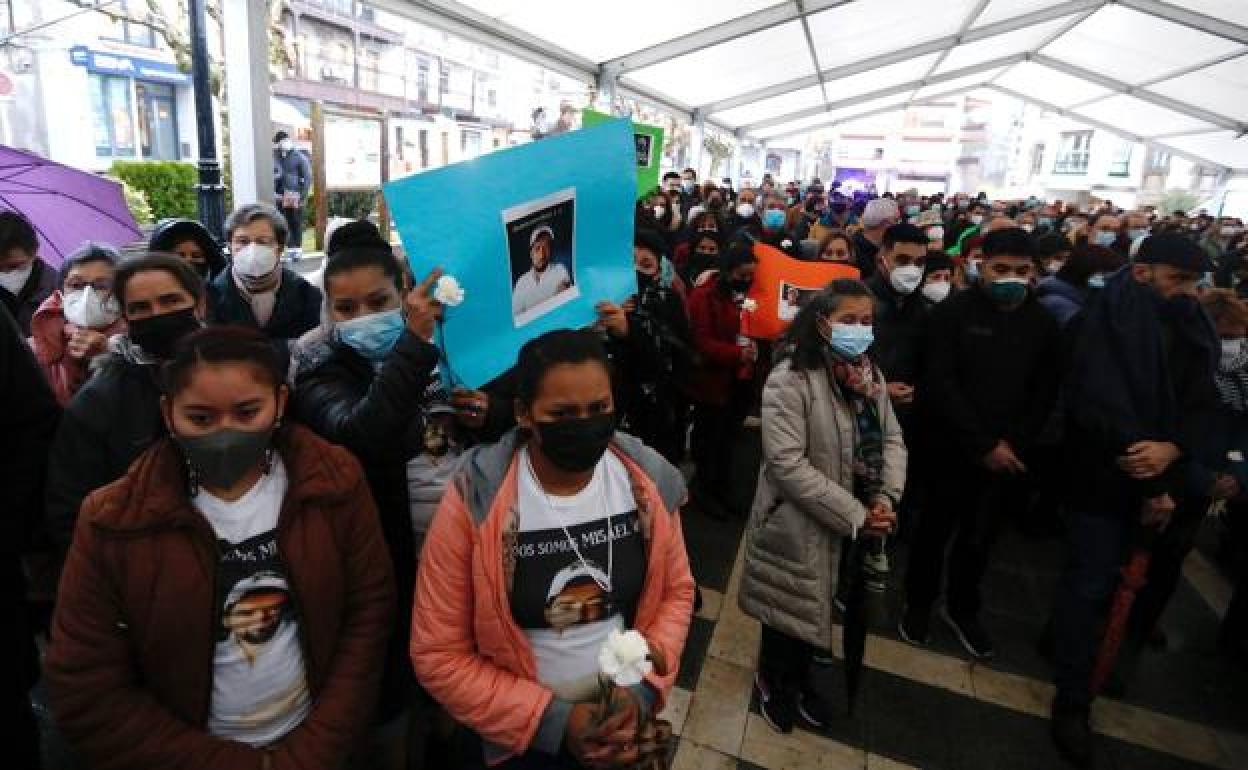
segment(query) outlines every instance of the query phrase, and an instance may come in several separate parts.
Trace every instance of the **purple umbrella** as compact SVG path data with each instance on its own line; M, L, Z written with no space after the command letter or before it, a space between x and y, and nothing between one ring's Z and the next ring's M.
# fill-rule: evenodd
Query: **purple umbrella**
M40 256L51 265L58 266L86 241L102 241L119 247L141 238L141 233L126 205L121 185L114 181L86 172L61 165L24 151L0 145L0 210L14 210L24 215L36 229L40 245Z

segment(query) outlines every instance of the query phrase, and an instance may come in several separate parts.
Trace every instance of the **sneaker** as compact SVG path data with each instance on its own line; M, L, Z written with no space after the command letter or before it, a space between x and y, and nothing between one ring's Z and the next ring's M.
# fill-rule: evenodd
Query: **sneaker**
M1055 703L1052 712L1050 730L1052 739L1060 755L1073 766L1082 769L1091 768L1093 753L1093 736L1089 723L1088 711L1086 709L1064 708Z
M832 722L833 716L833 711L828 701L821 696L812 689L807 689L799 694L797 701L798 713L806 723L816 728L824 728Z
M976 659L987 660L995 657L995 649L989 636L977 619L973 617L956 619L946 608L942 608L941 613L942 618L950 627L969 654Z
M898 633L902 640L914 646L924 646L929 642L930 620L930 610L921 610L913 606L906 606L902 618L898 625Z
M788 734L792 732L796 717L796 700L791 692L780 690L773 690L760 673L756 673L754 685L758 693L760 712L764 719L773 730L783 734Z

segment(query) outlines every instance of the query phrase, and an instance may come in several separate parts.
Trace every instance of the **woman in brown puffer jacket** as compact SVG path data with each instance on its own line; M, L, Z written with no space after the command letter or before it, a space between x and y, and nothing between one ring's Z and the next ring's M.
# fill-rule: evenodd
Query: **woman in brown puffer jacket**
M123 478L92 494L84 503L63 574L45 671L56 723L92 768L331 768L343 766L368 724L375 704L381 659L394 619L394 583L374 504L358 464L347 451L329 444L302 427L280 425L288 394L273 346L256 330L224 327L201 330L185 339L165 370L162 412L170 434L143 454Z

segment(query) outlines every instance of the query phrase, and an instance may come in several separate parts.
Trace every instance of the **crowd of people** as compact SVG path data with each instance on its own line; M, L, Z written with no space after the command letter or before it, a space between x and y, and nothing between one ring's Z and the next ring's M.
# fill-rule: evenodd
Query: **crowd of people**
M746 524L740 607L763 624L756 685L763 718L780 733L836 718L811 672L830 656L851 585L867 570L885 582L899 541L906 550L900 638L927 645L934 614L978 661L994 658L993 629L983 621L981 590L998 533L1012 523L1061 533L1069 553L1042 643L1054 661L1053 741L1070 762L1085 767L1093 754L1089 715L1101 629L1125 559L1141 543L1154 554L1116 670L1117 687L1129 685L1132 657L1164 636L1158 623L1207 512L1219 514L1236 589L1219 635L1224 653L1248 661L1248 464L1248 238L1239 219L967 195L843 194L837 184L700 182L688 168L637 202L633 252L637 292L624 303L599 302L593 327L549 332L526 343L503 376L475 391L446 386L447 353L436 344L438 270L418 276L369 221L346 223L330 236L323 270L313 281L282 264L289 219L269 204L244 204L229 216L222 245L194 220L160 222L142 253L122 258L118 244L88 243L56 268L40 258L35 230L18 212L0 212L0 381L6 403L8 517L3 558L5 708L19 732L17 767L40 767L40 733L27 691L43 676L56 734L86 767L663 768L671 734L659 716L674 681L699 594L683 541L682 506ZM800 260L841 263L857 273L803 297L780 339L751 339L741 326L762 243ZM603 682L599 651L630 628L644 637L651 670L636 683ZM733 494L745 426L758 428L763 458L751 504Z

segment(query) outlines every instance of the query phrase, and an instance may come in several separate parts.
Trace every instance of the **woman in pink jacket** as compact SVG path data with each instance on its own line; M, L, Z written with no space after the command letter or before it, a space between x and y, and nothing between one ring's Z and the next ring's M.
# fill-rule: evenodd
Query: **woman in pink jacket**
M105 244L87 243L64 261L61 270L61 288L47 298L34 314L31 323L31 346L60 404L65 406L87 378L90 359L106 351L108 338L127 330L119 306L112 293L113 275L120 257L115 249Z
M414 605L411 650L414 667L424 687L460 722L482 736L486 762L511 768L612 767L637 759L639 709L644 720L659 710L674 681L690 620L694 590L677 513L686 493L680 473L640 441L616 431L607 357L597 336L587 331L550 332L524 345L518 360L517 428L498 443L470 451L437 510L423 550ZM637 629L647 642L655 669L641 684L615 693L618 710L598 726L599 652L612 631Z

